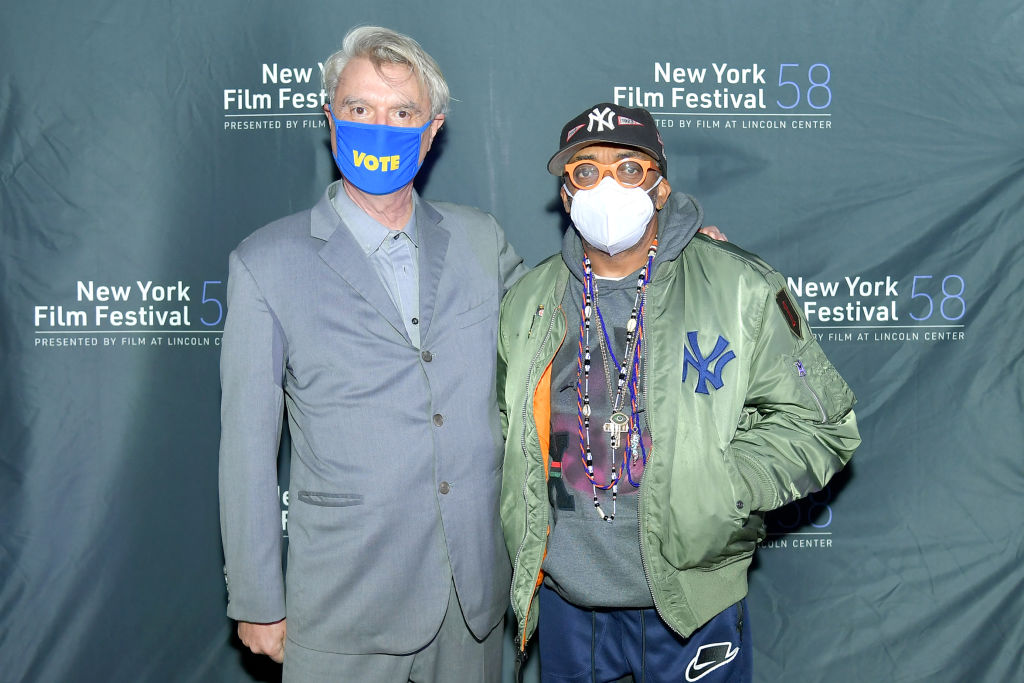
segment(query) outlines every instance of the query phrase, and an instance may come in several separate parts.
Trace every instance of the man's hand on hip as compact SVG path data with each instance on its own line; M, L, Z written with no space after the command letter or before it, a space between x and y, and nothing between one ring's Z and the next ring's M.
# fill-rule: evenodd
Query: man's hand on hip
M278 663L283 662L286 633L286 618L277 622L266 624L243 622L238 622L238 635L241 641L255 654L265 654Z

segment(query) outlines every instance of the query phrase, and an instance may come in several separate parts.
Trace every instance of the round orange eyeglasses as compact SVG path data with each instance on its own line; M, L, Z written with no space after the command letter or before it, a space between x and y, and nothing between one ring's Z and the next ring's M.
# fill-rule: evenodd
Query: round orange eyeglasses
M624 158L610 164L605 164L589 159L585 159L566 164L565 171L573 185L579 189L585 190L596 186L607 173L625 188L631 188L639 186L645 179L648 171L658 168L655 161L635 158Z

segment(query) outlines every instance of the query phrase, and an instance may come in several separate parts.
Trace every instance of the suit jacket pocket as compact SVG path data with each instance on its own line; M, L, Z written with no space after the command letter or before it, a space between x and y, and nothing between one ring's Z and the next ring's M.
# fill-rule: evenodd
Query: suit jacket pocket
M494 319L496 324L498 307L492 299L487 299L455 315L454 324L456 328L465 328L476 324L488 319Z
M298 491L298 498L299 500L308 504L324 507L344 507L364 504L363 503L364 498L363 494L351 493L331 493L304 491Z

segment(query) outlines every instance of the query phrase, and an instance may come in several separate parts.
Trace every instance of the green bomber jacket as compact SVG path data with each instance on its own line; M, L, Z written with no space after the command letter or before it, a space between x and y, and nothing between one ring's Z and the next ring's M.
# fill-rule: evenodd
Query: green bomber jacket
M845 465L860 442L853 406L856 398L824 354L788 292L783 276L758 258L730 244L695 235L676 258L657 266L646 293L645 339L648 424L653 444L640 486L638 534L644 568L658 614L684 638L746 594L748 570L756 545L765 535L763 513L820 490ZM501 306L497 387L506 439L500 505L505 541L514 569L510 600L518 621L517 644L522 651L538 623L537 595L549 526L547 484L551 365L561 343L575 343L580 312L562 310L562 297L571 274L560 255L552 256L522 278L506 295Z

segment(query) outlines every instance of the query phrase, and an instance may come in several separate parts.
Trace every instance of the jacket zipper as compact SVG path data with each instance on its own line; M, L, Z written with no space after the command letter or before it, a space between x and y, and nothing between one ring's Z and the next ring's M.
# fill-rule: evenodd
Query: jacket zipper
M531 395L530 389L536 364L546 341L550 335L554 325L555 316L551 315L547 328L530 363L526 380L526 391L522 409L523 429L521 439L521 447L525 460L529 460L526 442L526 433L525 426L529 417L529 406L533 403L528 399ZM510 589L510 603L516 616L523 625L522 633L517 633L519 652L524 651L526 646L525 632L527 627L527 619L529 612L529 605L525 615L521 615L518 610L514 598L514 581ZM527 519L524 523L524 536L517 550L513 564L513 570L518 569L520 556L526 542L528 526L528 514L527 479L525 475L521 492L524 501L524 510L526 510ZM531 328L528 334L532 334L533 323L537 317L542 315L543 308L540 307L531 324ZM532 604L533 594L536 590L536 585L532 590L528 605ZM536 583L535 577L532 582Z
M645 505L645 498L644 493L647 488L643 485L650 467L653 461L653 455L655 448L651 407L648 397L648 384L650 375L649 370L651 366L651 349L649 345L646 350L647 360L643 367L644 397L644 409L646 413L647 424L651 434L651 448L641 481L638 493L639 498L638 507L638 537L641 563L647 585L652 597L656 611L660 614L662 611L658 604L656 592L654 591L646 557L643 529L643 524ZM650 295L644 294L649 298L645 304L645 309L650 302ZM674 628L670 626L670 630L677 633ZM645 333L645 340L650 337Z
M538 319L542 319L544 315L545 308L543 304L540 304L537 309L535 314L531 321L530 327L528 333L528 338L531 338L533 333L535 324Z
M818 396L806 379L807 372L801 361L798 358L794 363L803 384L807 390L808 390L817 406L822 418L821 424L828 424L828 417Z

